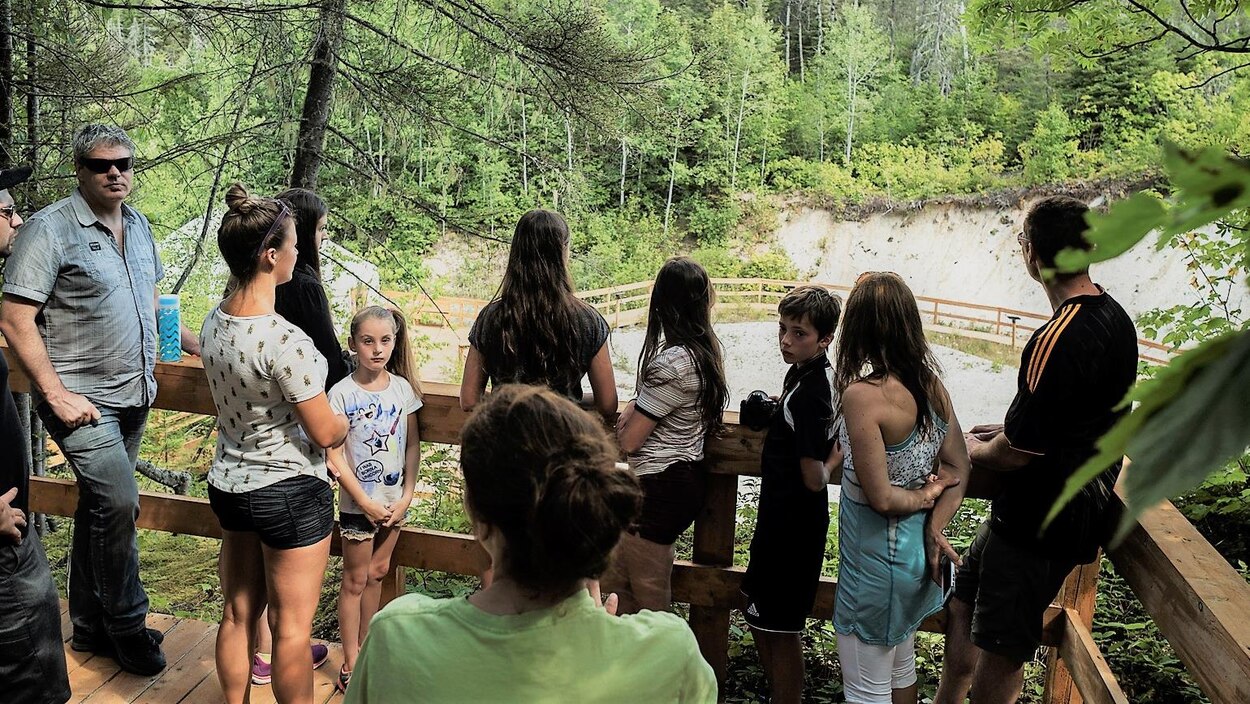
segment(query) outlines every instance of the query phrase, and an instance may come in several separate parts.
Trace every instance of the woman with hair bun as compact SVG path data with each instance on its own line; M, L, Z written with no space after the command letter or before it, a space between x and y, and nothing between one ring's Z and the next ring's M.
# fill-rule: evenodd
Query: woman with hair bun
M505 385L484 399L463 426L461 464L464 477L465 503L476 537L491 558L496 573L490 586L466 598L436 599L413 593L391 603L374 618L345 699L354 704L405 701L417 697L426 702L515 701L635 702L640 701L715 702L716 680L685 623L674 614L650 612L616 618L614 596L603 606L590 594L623 530L634 518L642 499L638 482L627 468L615 464L617 450L598 420L564 397L538 386Z
M343 443L348 427L346 417L333 413L324 390L326 363L307 335L274 312L276 286L290 280L297 257L296 235L291 209L283 200L251 197L241 185L233 184L226 194L227 212L218 231L218 245L236 283L230 295L206 317L201 334L204 367L218 413L216 453L208 475L210 503L224 530L218 569L225 604L216 642L216 665L225 700L232 704L248 700L257 623L267 603L274 637L272 679L277 702L311 702L313 689L309 638L328 556L333 519L333 499L323 449Z

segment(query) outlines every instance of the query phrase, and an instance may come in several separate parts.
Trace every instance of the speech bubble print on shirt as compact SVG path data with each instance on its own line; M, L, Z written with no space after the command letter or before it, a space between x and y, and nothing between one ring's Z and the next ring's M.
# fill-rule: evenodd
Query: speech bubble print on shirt
M381 479L384 471L383 465L379 460L370 459L359 464L356 469L356 476L359 481L364 482L376 483Z

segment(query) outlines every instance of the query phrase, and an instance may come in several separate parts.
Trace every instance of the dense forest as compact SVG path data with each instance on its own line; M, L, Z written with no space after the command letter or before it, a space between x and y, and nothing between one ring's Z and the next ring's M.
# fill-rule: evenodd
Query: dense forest
M537 206L559 208L572 223L574 272L580 289L650 279L667 255L690 251L717 276L792 276L796 266L771 241L778 209L794 203L817 205L853 217L928 199L954 197L993 205L1041 191L1100 187L1167 191L1164 143L1243 153L1250 145L1250 15L1229 0L258 0L0 0L0 165L34 163L37 179L16 190L18 204L29 213L66 195L73 183L69 142L74 129L87 120L120 123L138 142L135 205L146 213L167 250L190 253L161 286L186 293L192 326L222 290L207 271L217 256L212 226L182 226L221 207L226 187L236 180L264 193L294 185L314 188L330 202L332 237L379 266L384 288L490 295L496 274L438 281L422 262L435 246L453 240L502 247L520 213ZM1201 695L1121 579L1109 572L1100 592L1096 637L1134 701L1196 701ZM1156 312L1139 321L1143 331L1179 345L1244 328L1244 313L1220 308L1213 282L1243 284L1250 258L1217 239L1194 236L1180 241L1208 288L1207 304ZM1177 503L1244 575L1250 555L1250 489L1245 456L1222 469ZM814 700L837 697L830 634L812 629ZM748 699L762 689L753 651L738 632L732 698ZM425 506L422 525L464 530L457 501L445 517ZM936 678L937 638L922 637L922 680ZM164 608L216 608L211 593L180 601L169 596ZM1025 701L1041 696L1034 666ZM1244 211L1222 231L1247 229Z
M137 202L164 235L218 203L227 184L238 179L264 192L290 183L316 186L333 206L335 237L380 264L386 284L411 288L424 278L420 255L444 235L506 241L518 214L538 204L559 208L574 222L577 276L582 287L646 279L667 253L695 248L718 275L786 274L785 257L755 248L751 257L724 256L745 235L762 228L777 193L840 208L1094 180L1149 182L1158 174L1160 140L1236 147L1248 139L1246 82L1220 51L1201 51L1116 2L1088 3L1054 18L1043 10L1069 3L1017 3L899 0L687 0L361 1L208 3L20 0L0 3L0 148L9 162L34 162L40 179L27 196L35 206L59 198L67 185L68 136L76 125L91 118L123 124L140 142ZM1233 35L1246 18L1238 11L1217 27Z

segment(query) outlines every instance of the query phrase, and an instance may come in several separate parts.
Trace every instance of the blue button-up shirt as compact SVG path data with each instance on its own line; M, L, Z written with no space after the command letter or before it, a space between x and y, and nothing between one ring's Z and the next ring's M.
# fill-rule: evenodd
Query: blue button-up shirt
M157 331L154 306L156 284L164 275L149 222L141 213L124 204L124 252L120 250L107 227L97 217L77 188L72 195L37 212L20 229L5 269L3 292L42 304L36 320L52 365L67 389L84 396L96 404L117 408L150 406L157 392L154 373L157 351Z

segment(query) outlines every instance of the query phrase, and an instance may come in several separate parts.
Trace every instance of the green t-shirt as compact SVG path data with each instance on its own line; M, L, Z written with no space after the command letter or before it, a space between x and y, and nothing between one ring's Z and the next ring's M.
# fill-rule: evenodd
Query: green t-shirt
M433 702L716 702L717 688L713 671L701 656L693 635L683 620L673 614L650 612L618 617L603 612L584 589L552 608L504 617L483 612L463 598L436 599L414 593L396 600L375 616L356 664L346 698L346 704L376 704L411 701Z

